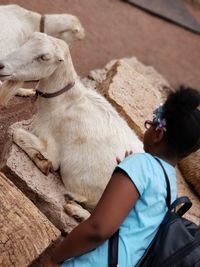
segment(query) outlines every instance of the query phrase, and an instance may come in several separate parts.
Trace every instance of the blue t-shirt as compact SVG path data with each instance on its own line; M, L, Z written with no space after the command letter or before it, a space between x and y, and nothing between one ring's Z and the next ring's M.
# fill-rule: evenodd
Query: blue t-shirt
M140 195L134 208L130 212L123 222L120 227L119 242L119 267L134 267L143 254L155 235L161 222L162 221L167 210L166 201L167 190L166 189L166 184L164 174L162 169L158 162L148 153L137 153L125 158L117 167L115 171L119 169L123 170L128 176L136 187ZM81 256L70 259L64 262L61 266L64 267L106 267L108 264L108 241L105 241L104 243L95 249ZM171 203L176 199L176 178L175 167L162 160L161 161L166 171L170 181L171 191Z

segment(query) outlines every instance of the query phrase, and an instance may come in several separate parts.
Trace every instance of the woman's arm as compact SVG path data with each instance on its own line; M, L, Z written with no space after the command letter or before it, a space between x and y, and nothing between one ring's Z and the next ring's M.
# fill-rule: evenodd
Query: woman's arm
M44 265L47 266L55 266L60 263L67 259L83 254L97 247L104 241L110 237L119 227L128 214L135 204L139 196L139 194L136 188L131 180L124 171L116 171L112 176L99 202L89 218L85 221L80 224L61 242L52 254L51 259L52 265Z

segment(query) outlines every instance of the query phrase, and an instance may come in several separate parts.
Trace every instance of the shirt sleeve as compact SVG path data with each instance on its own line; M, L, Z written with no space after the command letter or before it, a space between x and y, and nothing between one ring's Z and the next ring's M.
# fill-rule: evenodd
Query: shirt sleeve
M138 153L129 156L122 161L115 169L114 172L121 169L122 170L127 174L136 187L140 195L142 195L145 189L147 188L149 179L148 170L148 160L144 153Z

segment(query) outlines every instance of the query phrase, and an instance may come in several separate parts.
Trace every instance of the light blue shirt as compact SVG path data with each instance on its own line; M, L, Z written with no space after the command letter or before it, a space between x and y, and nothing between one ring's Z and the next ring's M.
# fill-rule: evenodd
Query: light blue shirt
M158 162L148 153L137 153L126 158L120 163L116 169L121 169L128 175L137 189L140 195L138 200L134 208L130 212L120 227L119 242L119 267L134 267L143 254L155 235L161 222L162 221L167 210L166 203L166 194L167 196L165 177L162 169ZM108 267L108 241L105 241L102 245L91 251L81 256L73 258L64 262L61 266L64 267ZM175 167L162 160L161 161L166 171L170 181L171 191L171 203L176 199L176 178Z

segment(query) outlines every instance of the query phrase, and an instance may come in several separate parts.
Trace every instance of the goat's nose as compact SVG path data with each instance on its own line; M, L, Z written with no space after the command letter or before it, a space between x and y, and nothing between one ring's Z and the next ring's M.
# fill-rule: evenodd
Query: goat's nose
M3 69L5 67L3 63L0 63L0 69Z

